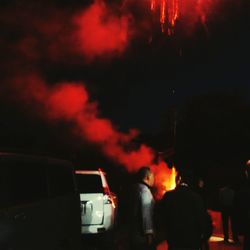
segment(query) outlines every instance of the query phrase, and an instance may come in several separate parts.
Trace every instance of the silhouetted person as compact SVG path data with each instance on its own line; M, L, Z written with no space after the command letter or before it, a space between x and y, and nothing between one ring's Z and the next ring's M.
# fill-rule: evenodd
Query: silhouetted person
M208 244L209 239L212 235L213 230L213 226L211 217L208 211L206 211L206 226L201 246L201 250L209 250L209 242ZM203 204L206 210L208 209L207 206L207 197L205 189L205 182L202 177L198 177L197 181L196 186L194 189L201 197L203 201Z
M134 190L132 202L133 203L128 205L131 206L132 213L131 214L131 230L130 230L131 248L134 250L154 250L153 234L154 236L153 219L154 199L150 189L154 183L154 175L149 167L143 167L137 172L138 181L135 186Z
M243 250L249 250L250 248L250 162L249 160L246 164L245 175L245 179L246 181L242 188L236 193L235 202L235 208L236 214L238 218L237 222L239 222L238 226L240 227L243 234L244 239L243 240Z
M226 185L219 190L219 197L221 212L223 230L224 238L224 243L227 244L229 243L229 219L231 223L231 229L233 237L233 240L236 244L239 240L238 239L238 234L236 224L235 216L233 207L235 195L235 190L228 185Z
M182 170L176 180L177 187L174 190L166 192L161 201L159 207L159 211L163 229L165 234L165 238L168 242L169 250L180 250L184 249L193 250L197 250L201 248L202 241L206 227L206 210L204 207L203 201L199 194L194 191L192 187L192 172L188 170Z
M194 188L196 192L200 195L203 200L205 208L206 206L207 208L206 194L205 187L205 183L203 179L204 178L198 177L197 182L195 188Z

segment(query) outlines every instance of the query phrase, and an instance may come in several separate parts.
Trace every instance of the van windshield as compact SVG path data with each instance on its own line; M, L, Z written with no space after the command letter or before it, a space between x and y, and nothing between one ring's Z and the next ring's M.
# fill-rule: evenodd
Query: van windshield
M81 193L103 193L103 190L102 183L100 175L92 174L77 174L76 177L77 182L78 186L78 191Z

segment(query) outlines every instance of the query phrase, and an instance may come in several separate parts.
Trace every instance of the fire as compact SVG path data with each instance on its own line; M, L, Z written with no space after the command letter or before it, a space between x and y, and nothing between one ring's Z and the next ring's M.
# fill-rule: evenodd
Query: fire
M185 22L189 22L194 23L199 20L205 27L206 17L206 13L208 12L208 8L211 4L210 0L209 2L201 0L187 0L183 1L177 0L150 0L150 8L152 12L159 13L159 21L161 26L162 32L167 32L168 35L172 35L174 33L174 29L176 25L177 20L180 19L185 20Z
M151 10L154 11L156 7L156 0L151 0Z
M156 165L153 165L152 168L155 175L155 185L157 192L155 195L155 196L157 200L161 199L165 192L168 191L173 190L176 186L175 180L176 176L176 171L175 167L169 169L166 163L167 162L162 161Z
M158 6L159 10L160 8L160 20L162 31L163 32L165 32L166 27L167 29L168 34L171 34L175 25L176 21L179 16L179 0L151 0L151 9L152 11L156 11Z
M163 184L165 187L167 191L175 189L176 185L175 181L176 175L176 169L173 167L171 171L171 173L168 180L166 180Z

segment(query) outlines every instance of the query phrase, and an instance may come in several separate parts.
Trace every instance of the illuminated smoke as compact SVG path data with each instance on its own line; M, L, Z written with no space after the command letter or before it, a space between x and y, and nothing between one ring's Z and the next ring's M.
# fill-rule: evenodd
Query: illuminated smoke
M46 60L50 62L73 64L81 64L88 63L93 59L105 59L122 55L128 47L133 35L132 27L130 24L132 17L130 14L118 13L119 6L115 5L108 5L101 1L96 1L90 5L73 9L59 8L53 5L28 3L23 9L16 7L10 6L0 10L1 20L9 33L13 33L13 40L5 31L1 39L9 39L7 47L13 50L14 60L21 60L27 62L37 62ZM11 56L6 59L10 60Z
M77 132L83 140L87 140L92 143L99 145L102 150L108 157L125 166L131 171L138 169L139 166L151 164L154 158L154 154L153 150L145 145L141 145L138 150L130 151L125 149L134 138L138 135L138 131L133 129L127 133L121 133L115 128L111 121L105 118L101 118L98 109L97 103L89 101L89 95L83 83L69 82L63 82L56 84L56 86L50 87L36 74L17 78L13 82L16 89L24 102L33 103L37 106L38 105L44 117L50 120L60 120L72 122L75 126Z
M206 23L207 15L211 14L212 7L216 4L216 1L208 0L188 0L184 1L178 0L151 0L150 4L150 8L153 13L159 13L159 21L163 32L167 32L168 35L172 35L174 33L177 20L182 20L183 24L187 29L192 28L197 22L201 22L206 28Z
M151 166L156 176L156 185L158 189L157 197L161 197L165 191L173 188L174 179L172 170L168 169L167 164L162 161L157 164L153 164L156 156L154 150L146 145L142 144L136 149L131 150L130 144L134 138L138 135L138 130L132 129L127 133L119 132L114 126L111 121L105 118L101 118L99 112L97 103L90 101L88 93L83 82L61 82L50 88L37 74L17 77L12 82L22 99L22 101L27 103L36 107L44 118L50 121L58 121L71 122L74 126L75 131L80 138L98 146L105 156L117 163L124 166L127 170L132 172L136 171L142 166L146 165Z
M106 6L104 2L100 1L95 1L90 7L74 18L74 22L75 22L77 26L76 37L80 50L90 59L100 56L104 55L113 54L119 55L123 53L127 47L131 33L129 23L130 16L124 15L119 16Z

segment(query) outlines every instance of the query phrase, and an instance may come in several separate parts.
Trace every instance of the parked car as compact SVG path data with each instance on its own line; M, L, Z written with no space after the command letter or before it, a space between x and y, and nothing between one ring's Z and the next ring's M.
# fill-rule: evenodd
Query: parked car
M81 224L80 219L79 196L76 190L74 170L70 162L52 158L20 154L6 153L0 153L0 250L7 250L72 250L81 249L81 231L80 233Z
M108 183L104 172L100 169L95 171L89 170L78 170L75 172L78 186L78 190L80 194L81 208L81 220L82 224L81 229L82 234L98 234L108 232L114 227L116 219L117 207L117 198L115 194L110 191Z

